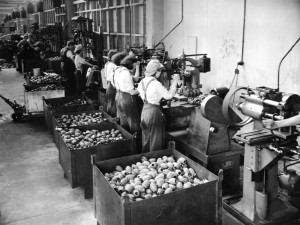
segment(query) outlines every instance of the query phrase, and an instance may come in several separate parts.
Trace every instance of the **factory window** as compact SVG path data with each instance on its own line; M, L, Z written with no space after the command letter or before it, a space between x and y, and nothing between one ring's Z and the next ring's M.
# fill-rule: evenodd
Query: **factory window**
M131 46L140 46L144 43L145 31L145 0L102 0L98 1L92 1L80 2L74 3L75 7L75 14L82 17L93 19L93 28L95 32L99 32L102 31L104 38L104 49L114 49L123 50L128 48Z

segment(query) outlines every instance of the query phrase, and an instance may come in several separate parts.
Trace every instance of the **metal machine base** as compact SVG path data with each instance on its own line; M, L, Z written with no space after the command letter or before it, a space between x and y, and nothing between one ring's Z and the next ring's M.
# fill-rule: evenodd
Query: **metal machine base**
M294 207L287 201L285 195L279 194L276 204L273 204L273 207L270 208L270 215L268 220L261 219L257 216L258 220L254 221L249 220L248 218L241 213L242 209L242 196L238 196L229 198L223 200L223 207L224 211L223 220L223 225L235 225L239 224L254 225L273 225L296 224L300 223L299 221L294 223L289 223L296 221L300 218L300 210Z

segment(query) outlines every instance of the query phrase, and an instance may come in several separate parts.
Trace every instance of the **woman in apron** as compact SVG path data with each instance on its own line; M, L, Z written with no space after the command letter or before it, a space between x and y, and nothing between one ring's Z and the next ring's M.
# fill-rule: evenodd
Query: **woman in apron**
M96 68L98 66L95 66L87 62L82 56L82 45L80 44L78 45L77 45L74 52L75 52L75 65L76 69L75 76L76 80L77 94L80 95L85 91L86 87L86 81L85 74L83 74L83 66L85 65L90 67L94 67Z
M171 86L169 91L157 80L161 74L161 70L165 67L156 59L152 59L148 64L146 68L145 74L145 78L141 80L138 86L138 90L140 95L144 102L141 118L142 138L143 152L155 151L164 149L165 143L165 117L161 110L160 103L162 99L169 100L173 98L176 92L177 88L176 88L180 78L178 74L173 75L173 82Z
M125 52L116 53L118 52L115 50L111 50L108 54L108 61L105 65L104 69L108 84L106 92L107 102L107 113L113 117L116 117L117 114L115 98L116 94L116 90L113 82L113 78L115 71L120 64L121 60L127 55Z
M121 66L115 71L114 79L116 90L117 88L116 100L117 112L120 119L120 125L126 129L132 134L139 133L140 129L140 119L138 111L137 100L138 92L135 88L134 82L137 82L139 79L139 62L135 63L135 58L130 55L124 58L121 62ZM134 64L136 64L136 71L134 76L130 73L134 68Z

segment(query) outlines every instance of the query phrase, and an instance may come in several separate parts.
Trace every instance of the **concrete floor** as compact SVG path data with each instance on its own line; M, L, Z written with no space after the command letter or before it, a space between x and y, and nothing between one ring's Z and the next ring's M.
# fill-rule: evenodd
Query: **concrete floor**
M68 182L63 176L63 172L58 161L58 151L47 128L42 118L36 118L20 123L16 123L11 120L10 114L14 111L0 98L0 114L4 114L0 119L0 220L0 224L19 225L57 225L61 224L66 225L96 225L96 220L93 215L93 211L92 200L84 200L83 188L72 189ZM16 99L18 103L24 104L23 89L24 80L22 75L13 69L5 69L0 72L0 94L12 100Z

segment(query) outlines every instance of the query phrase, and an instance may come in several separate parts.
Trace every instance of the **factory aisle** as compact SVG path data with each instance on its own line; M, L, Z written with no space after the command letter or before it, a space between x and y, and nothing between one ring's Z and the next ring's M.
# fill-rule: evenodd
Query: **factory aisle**
M63 176L63 172L58 161L58 151L47 128L42 118L37 118L21 123L15 123L10 118L10 114L14 111L0 98L0 114L4 114L0 119L0 225L57 225L61 224L68 225L96 225L96 220L93 215L93 210L92 199L86 201L84 198L83 190L79 188L73 190L68 182ZM0 94L12 100L16 99L18 103L24 104L23 89L24 80L22 75L13 69L5 69L0 72Z

